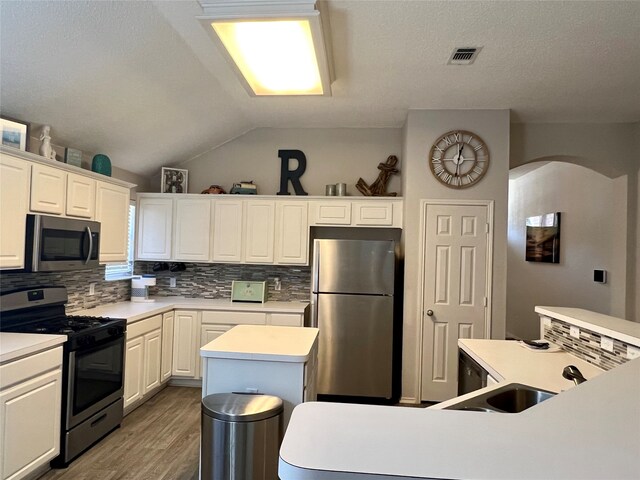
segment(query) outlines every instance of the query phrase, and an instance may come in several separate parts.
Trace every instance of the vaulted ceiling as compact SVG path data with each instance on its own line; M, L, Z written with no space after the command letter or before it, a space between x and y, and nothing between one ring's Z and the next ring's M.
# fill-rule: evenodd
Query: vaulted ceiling
M630 1L515 1L327 0L335 70L332 97L250 98L195 16L202 12L198 1L0 1L0 108L3 115L19 118L37 125L51 124L54 143L109 155L116 166L147 176L156 173L160 166L187 160L257 127L402 127L409 109L510 108L514 122L640 122L640 2ZM470 66L446 65L454 47L482 46L478 59Z

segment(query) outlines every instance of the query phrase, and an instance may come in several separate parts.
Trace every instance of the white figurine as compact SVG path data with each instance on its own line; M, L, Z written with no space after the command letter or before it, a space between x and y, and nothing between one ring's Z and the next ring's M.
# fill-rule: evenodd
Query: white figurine
M40 155L50 159L55 160L56 158L56 151L51 147L50 126L48 125L43 125L40 137L41 144L39 150Z

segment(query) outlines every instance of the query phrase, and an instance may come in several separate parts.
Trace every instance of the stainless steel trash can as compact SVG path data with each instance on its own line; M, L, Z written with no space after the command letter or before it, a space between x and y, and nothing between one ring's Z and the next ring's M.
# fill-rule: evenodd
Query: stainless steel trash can
M282 438L282 421L283 403L280 398L267 395L235 393L210 394L202 400L201 424L202 428L200 464L202 480L277 480L277 473L279 449Z

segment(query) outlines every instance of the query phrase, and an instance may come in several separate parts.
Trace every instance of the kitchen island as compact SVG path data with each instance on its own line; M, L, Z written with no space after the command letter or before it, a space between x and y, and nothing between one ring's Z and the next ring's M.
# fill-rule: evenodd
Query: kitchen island
M281 480L412 479L570 479L637 479L640 465L640 360L636 359L570 389L518 414L474 412L312 402L299 405L294 411L280 451L279 475Z

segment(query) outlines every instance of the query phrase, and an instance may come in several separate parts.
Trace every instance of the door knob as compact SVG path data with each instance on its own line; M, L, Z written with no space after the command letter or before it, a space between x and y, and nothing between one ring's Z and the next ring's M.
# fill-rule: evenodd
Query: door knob
M430 309L426 311L426 315L431 317L431 316L435 315L434 314L433 310Z

